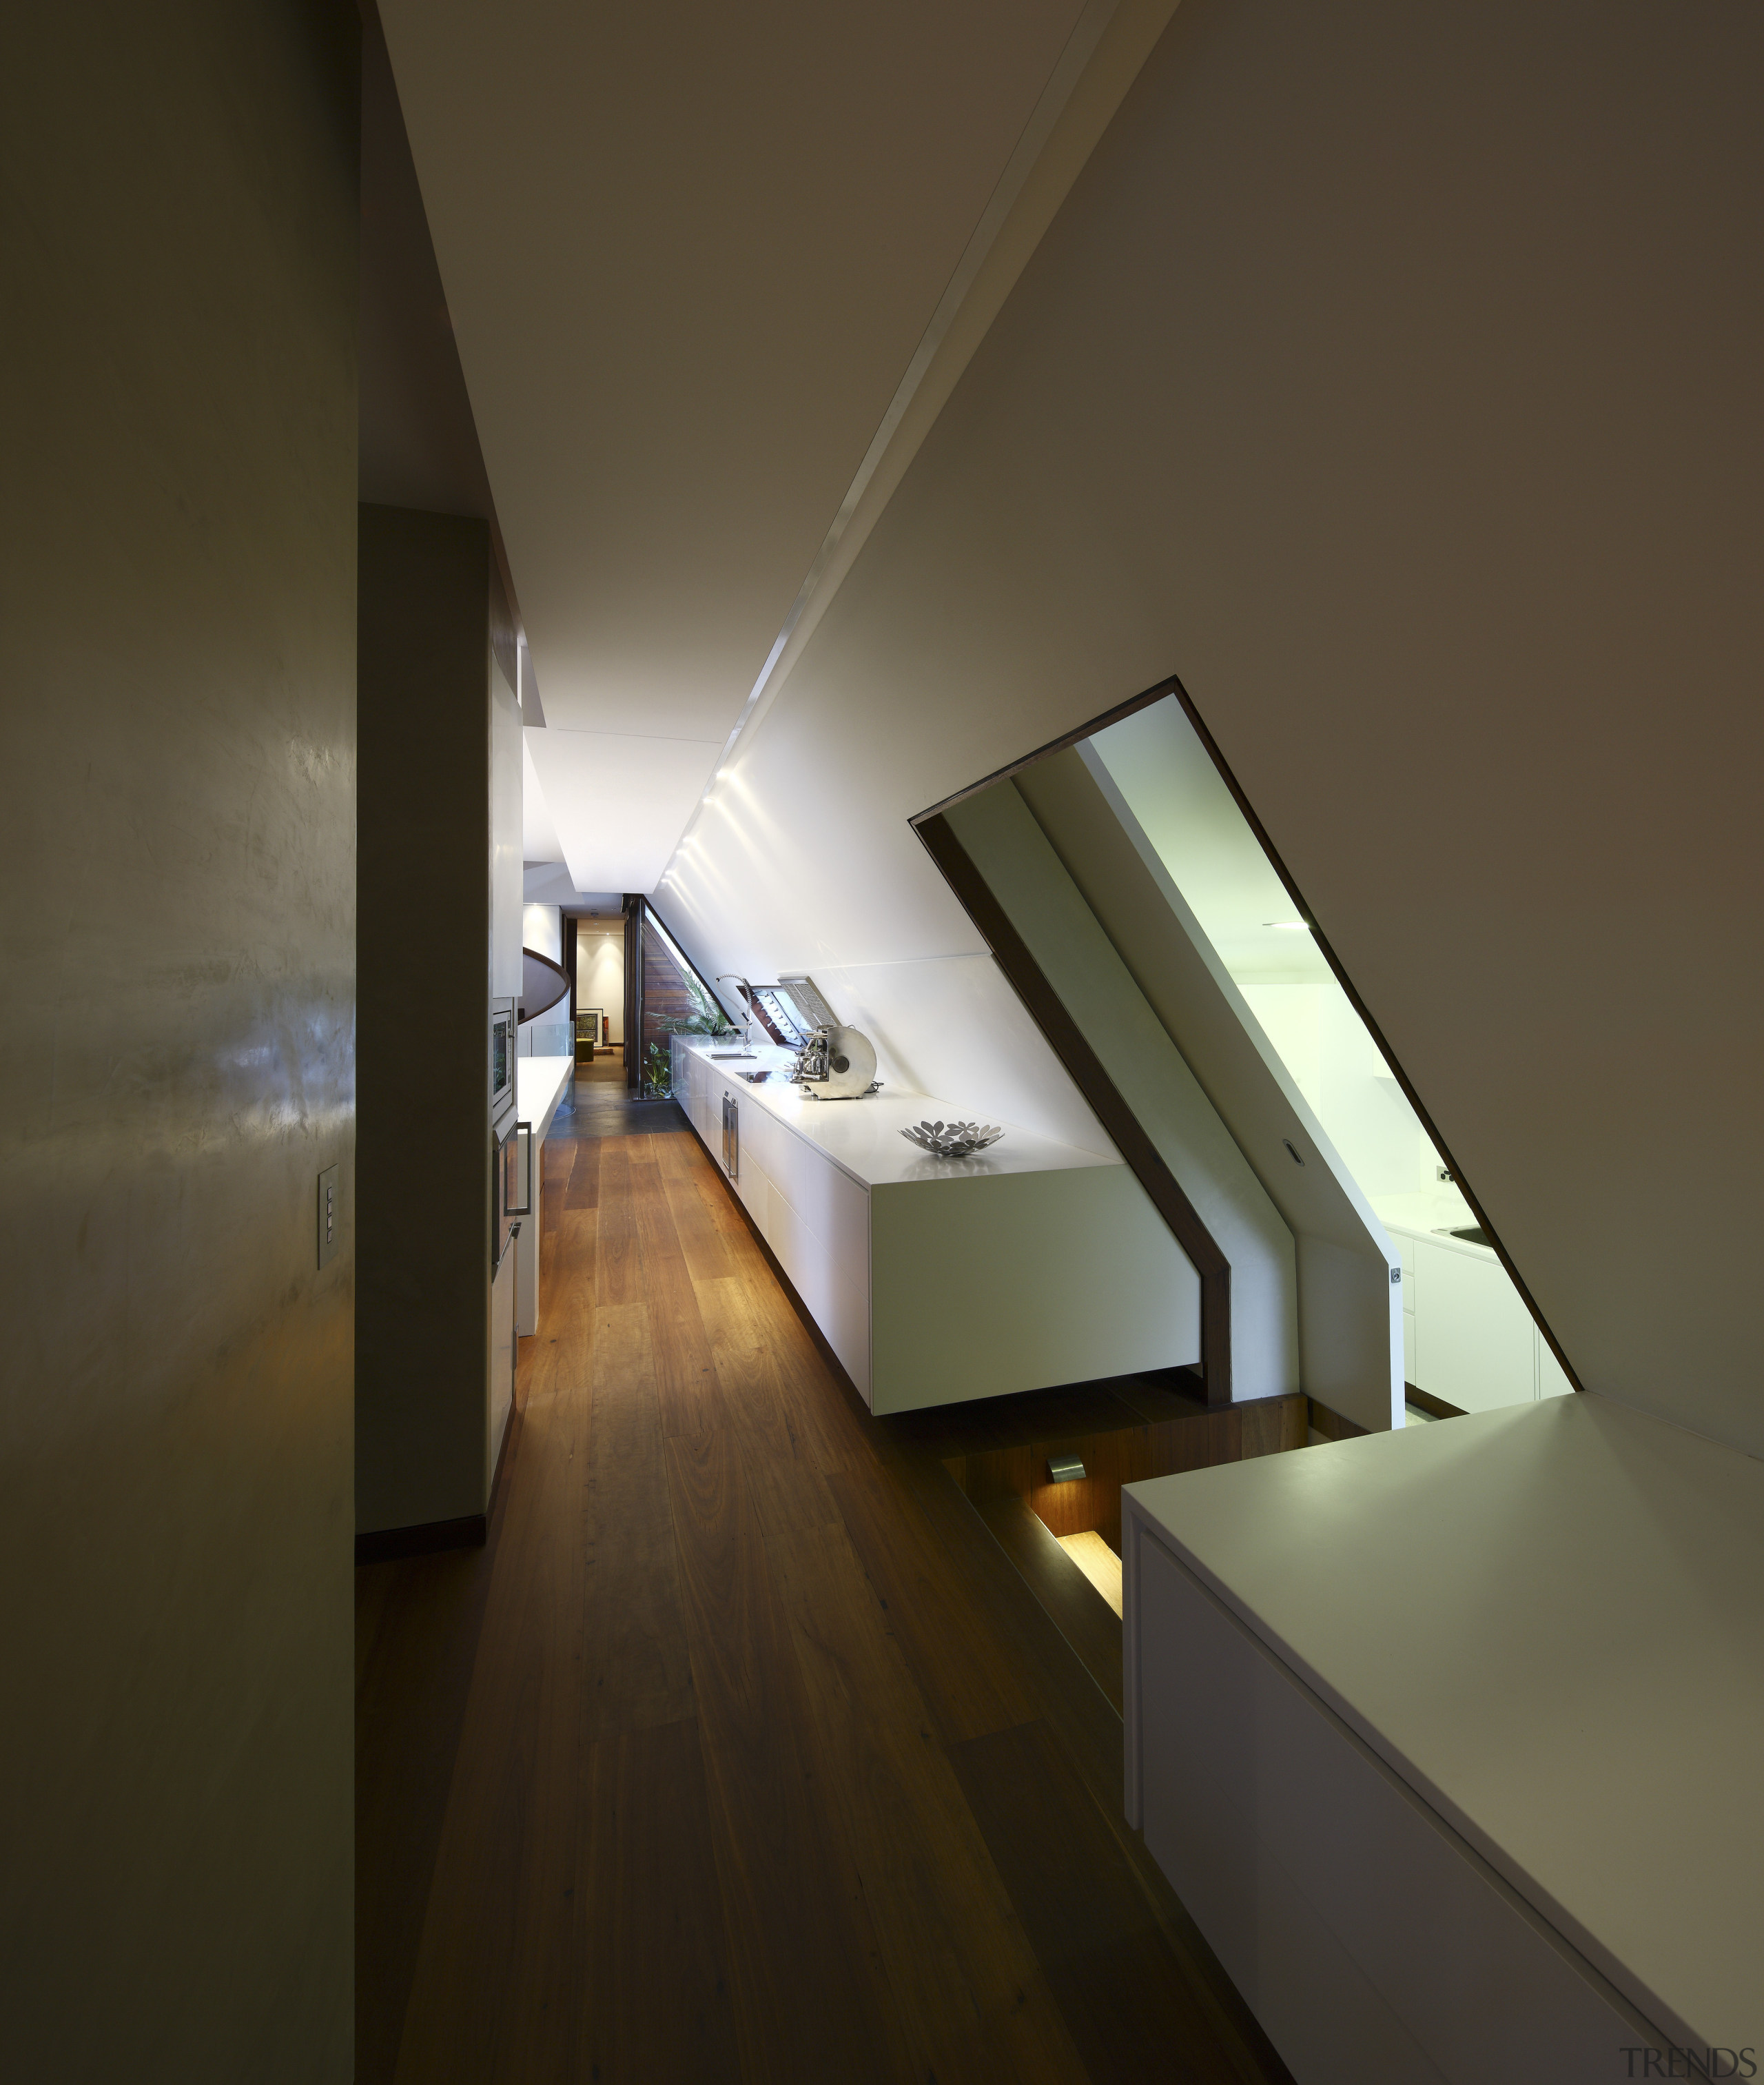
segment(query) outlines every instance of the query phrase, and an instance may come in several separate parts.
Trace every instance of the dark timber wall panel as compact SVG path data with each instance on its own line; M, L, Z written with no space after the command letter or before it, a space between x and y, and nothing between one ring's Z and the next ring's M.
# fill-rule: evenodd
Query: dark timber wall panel
M19 2080L335 2085L351 2076L351 1181L354 1100L358 16L299 0L178 0L145 9L73 3L11 14L0 87L6 410L0 807L6 998L6 1365L0 1422L0 1585L5 1587L0 1913L5 2074ZM337 1165L344 1194L341 1250L316 1268L316 1178Z
M357 1526L365 1532L466 1519L486 1511L490 1221L487 1013L490 985L491 548L486 522L367 505L361 509L361 1292L357 1316Z

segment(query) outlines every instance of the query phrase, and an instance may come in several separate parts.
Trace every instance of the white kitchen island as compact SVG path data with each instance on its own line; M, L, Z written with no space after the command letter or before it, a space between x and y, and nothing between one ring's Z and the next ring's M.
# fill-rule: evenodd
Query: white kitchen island
M1465 2085L1705 2074L1640 2049L1723 2049L1715 2075L1748 2075L1738 2053L1764 2046L1764 1902L1756 1878L1764 1814L1764 1463L1592 1396L1576 1395L1130 1485L1123 1491L1127 1811L1301 2085Z
M858 1100L822 1101L787 1083L794 1053L772 1047L732 1058L728 1043L676 1034L672 1049L674 1095L859 1391L878 1414L1192 1363L1199 1357L1198 1277L1132 1174L1115 1153L1083 1150L1010 1126L1000 1143L965 1160L937 1160L900 1134L907 1123L969 1114L929 1096L888 1090ZM762 1069L769 1079L756 1086L740 1075Z

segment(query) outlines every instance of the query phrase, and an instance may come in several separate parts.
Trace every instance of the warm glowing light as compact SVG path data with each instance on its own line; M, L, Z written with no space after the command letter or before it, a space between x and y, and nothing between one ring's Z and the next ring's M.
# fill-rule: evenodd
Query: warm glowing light
M1098 1532L1092 1531L1056 1538L1062 1548L1118 1616L1122 1612L1122 1569L1121 1560Z

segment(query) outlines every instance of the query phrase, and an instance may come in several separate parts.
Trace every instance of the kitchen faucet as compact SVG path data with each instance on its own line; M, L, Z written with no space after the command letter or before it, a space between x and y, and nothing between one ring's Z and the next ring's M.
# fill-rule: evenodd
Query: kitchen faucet
M740 984L744 995L744 1013L741 1023L744 1050L752 1049L750 1031L753 1000L753 988L745 978L737 974L719 974L716 982L733 981Z

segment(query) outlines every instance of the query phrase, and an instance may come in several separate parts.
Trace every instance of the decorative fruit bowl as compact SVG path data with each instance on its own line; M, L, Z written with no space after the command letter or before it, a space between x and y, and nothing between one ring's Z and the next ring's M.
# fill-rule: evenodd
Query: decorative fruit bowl
M901 1134L915 1144L939 1157L955 1158L965 1157L984 1149L998 1141L1004 1133L1002 1127L972 1122L922 1122L902 1128Z

